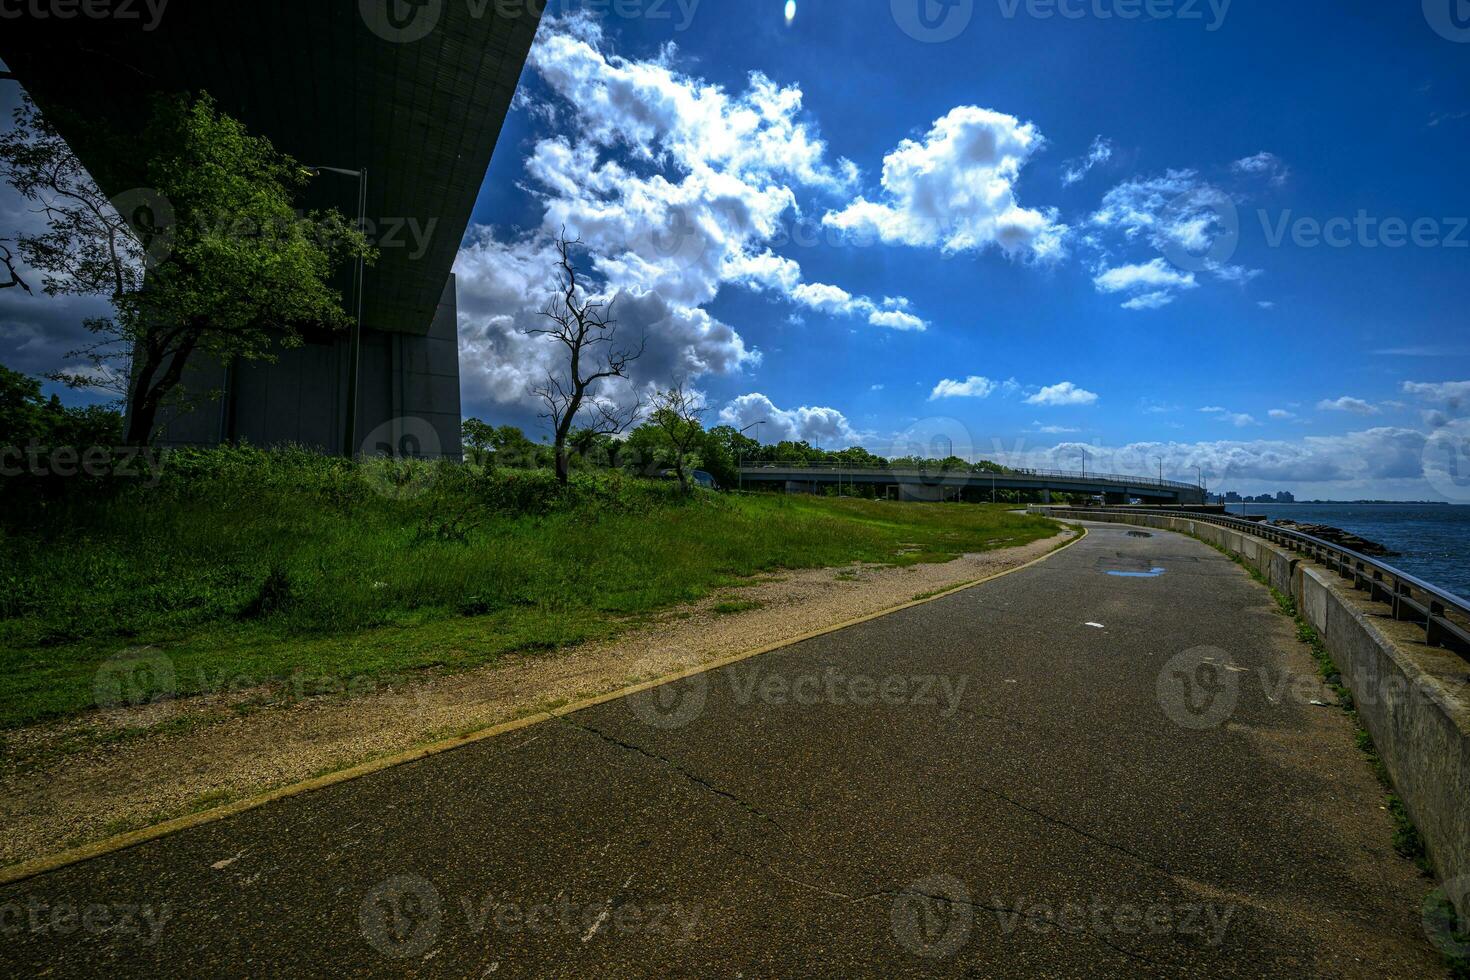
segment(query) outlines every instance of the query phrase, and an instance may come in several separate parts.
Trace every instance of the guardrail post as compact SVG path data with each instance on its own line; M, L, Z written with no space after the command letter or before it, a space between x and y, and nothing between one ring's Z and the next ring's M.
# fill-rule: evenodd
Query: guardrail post
M1395 583L1392 607L1394 620L1399 621L1408 620L1416 618L1404 600L1412 596L1409 588L1401 583Z
M1370 597L1372 601L1386 601L1380 599L1381 594L1387 591L1383 584L1382 572L1374 569L1369 584Z
M1446 635L1440 624L1441 619L1445 616L1445 607L1440 602L1430 601L1429 614L1425 623L1426 641L1429 646L1436 647L1445 646L1443 640Z

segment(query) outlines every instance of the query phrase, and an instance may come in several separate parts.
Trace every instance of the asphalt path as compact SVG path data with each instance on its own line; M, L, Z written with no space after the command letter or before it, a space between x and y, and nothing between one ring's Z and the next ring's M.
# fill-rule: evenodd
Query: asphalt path
M0 889L0 973L11 976L854 976L1434 976L1438 960L1420 931L1419 908L1432 885L1392 851L1383 795L1353 744L1351 724L1313 677L1311 662L1263 588L1217 552L1182 536L1097 525L1084 540L1040 564L970 590L645 693L205 825Z

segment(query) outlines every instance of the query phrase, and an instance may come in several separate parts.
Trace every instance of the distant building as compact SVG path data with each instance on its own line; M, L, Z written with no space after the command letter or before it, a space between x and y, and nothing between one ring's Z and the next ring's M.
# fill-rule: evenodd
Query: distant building
M1295 503L1296 498L1293 493L1286 491L1280 491L1275 496L1275 503L1288 504Z
M1229 491L1224 496L1225 503L1230 504L1243 502L1243 499L1239 493L1235 491Z

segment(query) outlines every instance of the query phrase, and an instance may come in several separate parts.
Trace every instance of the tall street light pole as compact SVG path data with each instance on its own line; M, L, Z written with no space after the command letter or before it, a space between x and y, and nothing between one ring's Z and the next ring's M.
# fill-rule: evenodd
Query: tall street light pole
M743 449L737 452L737 481L740 492L743 492ZM759 420L738 431L738 435L742 435L749 430L766 424L766 420ZM759 442L759 433L756 440Z
M354 286L356 317L349 344L346 416L343 437L343 455L350 459L356 456L358 401L365 270L365 259L360 253L355 267ZM357 170L332 167L309 167L308 171L313 174L330 173L357 178L359 183L357 231L365 234L368 171L365 167Z

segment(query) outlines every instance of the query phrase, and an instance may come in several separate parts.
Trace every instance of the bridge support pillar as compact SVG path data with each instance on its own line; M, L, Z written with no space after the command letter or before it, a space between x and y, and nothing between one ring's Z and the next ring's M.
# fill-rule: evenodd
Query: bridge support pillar
M1041 491L1042 497L1042 502L1049 505L1052 501L1050 489L1044 489Z
M1129 501L1129 495L1125 492L1107 492L1103 495L1106 505L1126 505Z

